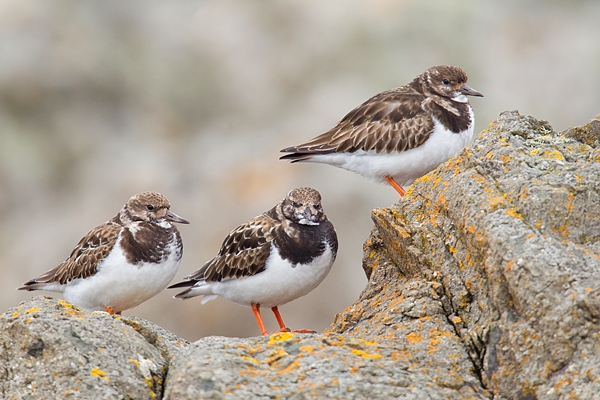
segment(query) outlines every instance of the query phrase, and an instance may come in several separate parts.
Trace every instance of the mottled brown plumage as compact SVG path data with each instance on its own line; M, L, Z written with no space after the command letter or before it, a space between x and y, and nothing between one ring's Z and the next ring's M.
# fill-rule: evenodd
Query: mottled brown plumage
M434 128L434 117L455 133L465 130L471 121L460 117L467 114L468 103L452 102L452 93L461 90L467 81L467 75L462 69L452 66L436 66L429 69L406 85L377 94L351 111L331 129L305 143L280 150L284 152L291 153L280 158L294 162L310 159L311 155L338 152L374 151L380 153L402 152L420 146L428 139ZM443 83L448 79L448 84ZM470 94L478 93L473 91Z
M324 213L319 192L310 188L298 188L293 190L280 202L270 210L251 220L232 231L225 239L217 255L194 273L185 277L185 281L170 286L169 288L187 288L173 297L183 299L203 295L202 304L219 295L238 304L252 307L262 334L267 334L260 313L260 307L270 307L275 315L281 330L288 331L278 310L279 305L285 304L310 292L326 277L336 257L338 245L335 229Z
M98 264L110 253L114 246L117 238L122 229L122 225L115 221L116 217L106 223L95 228L82 238L70 255L64 262L40 276L25 283L18 290L34 290L42 285L54 282L61 284L65 284L74 279L83 279L95 274Z
M392 181L397 180L404 186L456 153L456 146L453 142L461 144L466 141L464 133L472 134L474 121L470 105L466 99L465 95L480 96L483 95L467 86L467 74L461 69L454 66L436 66L430 68L406 85L377 94L348 113L331 129L303 144L282 149L281 152L290 153L279 158L291 162L308 161L325 163L356 172L377 182ZM457 137L450 139L444 138L438 139L441 151L434 150L430 159L422 162L423 166L414 166L415 161L401 158L403 153L423 147L433 136L436 129L453 133ZM394 159L384 159L378 155L401 156ZM403 190L396 184L398 190L402 194Z
M185 277L186 281L171 286L168 288L188 287L194 285L196 281L215 282L233 278L237 279L258 274L264 270L267 259L271 252L271 245L275 237L279 238L279 243L287 249L281 249L281 257L294 259L291 261L297 263L305 260L297 258L302 256L294 254L293 250L298 247L295 243L300 239L301 233L296 226L305 215L298 212L308 207L315 217L312 223L318 223L326 221L320 202L320 195L316 190L308 188L297 188L289 193L282 201L270 210L254 218L232 231L225 239L217 255L194 273ZM311 242L308 238L302 237L309 249L302 247L299 252L309 257L314 257L315 253L310 246ZM288 252L287 245L290 241L294 243ZM333 247L337 250L337 239ZM321 239L315 237L315 243Z
M111 268L126 268L126 264L141 267L147 264L158 265L172 258L171 263L175 263L173 274L175 272L181 258L182 244L179 230L170 222L189 223L170 211L169 201L161 193L145 192L130 198L118 214L110 220L92 230L82 238L66 260L61 264L38 277L24 283L18 290L47 290L64 292L66 300L76 284L97 275L100 267L113 251L118 242L122 256L116 258L111 263ZM89 304L82 304L82 308L94 309L93 298ZM114 276L115 282L119 282L119 276ZM142 292L138 297L143 298ZM105 306L112 307L112 303ZM171 257L173 251L177 252Z

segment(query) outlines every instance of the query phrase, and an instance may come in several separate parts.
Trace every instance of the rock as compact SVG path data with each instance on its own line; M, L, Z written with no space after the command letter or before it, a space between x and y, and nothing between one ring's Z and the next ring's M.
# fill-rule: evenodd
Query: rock
M123 398L136 399L161 399L170 356L169 352L187 343L146 321L142 322L137 318L113 317L103 312L88 314L62 300L40 297L35 297L3 314L0 320L0 389L4 399L58 399L62 398L107 399Z
M319 399L336 398L381 399L403 398L410 399L440 399L476 397L477 391L469 386L478 386L477 381L461 378L452 368L454 361L447 361L446 368L435 373L425 370L418 370L410 365L413 356L391 340L367 340L340 335L320 335L281 333L270 336L244 339L235 338L209 337L201 339L179 352L172 361L167 382L165 399L238 399L242 398L263 399ZM460 342L454 339L455 345L460 348Z
M365 245L364 269L370 280L360 299L336 318L330 332L359 337L394 338L409 349L411 365L448 376L448 370L440 365L452 360L460 371L469 371L465 378L477 378L480 384L477 393L489 393L499 399L523 399L594 398L600 390L600 355L598 344L600 337L600 176L599 121L558 134L545 122L506 111L462 153L420 179L394 207L373 211L374 230ZM440 338L441 332L446 343L461 340L463 353L449 349ZM428 357L422 347L426 343L436 343Z

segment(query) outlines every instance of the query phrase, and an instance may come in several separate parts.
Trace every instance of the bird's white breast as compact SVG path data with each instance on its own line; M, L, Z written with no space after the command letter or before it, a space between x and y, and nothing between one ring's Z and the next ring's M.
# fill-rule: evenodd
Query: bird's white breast
M231 279L220 282L201 283L205 295L208 288L212 294L219 295L232 302L249 307L252 303L259 304L263 307L270 307L282 305L305 295L314 289L322 282L329 272L335 259L331 247L327 245L325 252L308 264L299 264L293 265L287 260L282 259L276 247L272 245L270 255L266 262L266 269L262 272L255 275L238 279Z
M64 299L87 311L102 310L106 307L112 307L116 312L132 308L149 299L165 289L176 273L180 263L180 255L177 248L177 241L174 233L169 246L169 257L160 264L148 263L142 263L135 265L129 263L120 244L120 237L110 254L101 262L95 275L82 279L77 279L68 283L64 290Z

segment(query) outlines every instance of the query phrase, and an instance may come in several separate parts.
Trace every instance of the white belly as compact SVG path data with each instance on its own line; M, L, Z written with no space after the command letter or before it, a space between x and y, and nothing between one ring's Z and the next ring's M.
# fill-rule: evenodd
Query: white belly
M281 258L276 248L272 246L270 255L267 261L268 269L256 275L239 279L232 279L220 282L210 282L198 287L198 294L219 295L230 301L243 306L249 306L253 303L258 304L262 307L272 307L282 305L305 295L314 289L322 282L329 272L335 259L329 245L324 253L310 264L292 266L289 262Z
M175 239L172 241L169 258L161 264L144 263L137 265L132 265L126 262L125 256L117 244L109 256L104 259L100 265L96 274L90 277L69 282L64 289L64 299L88 312L102 310L106 307L111 307L116 311L123 311L134 307L163 291L177 272L180 262L177 255Z
M436 120L434 130L429 139L422 146L399 153L385 154L378 154L373 151L368 152L361 150L351 153L336 153L313 156L309 161L329 164L360 174L374 182L385 183L384 175L389 175L400 185L404 187L408 186L416 179L431 171L451 157L456 155L467 145L471 142L473 135L473 125L468 129L457 134L447 130Z

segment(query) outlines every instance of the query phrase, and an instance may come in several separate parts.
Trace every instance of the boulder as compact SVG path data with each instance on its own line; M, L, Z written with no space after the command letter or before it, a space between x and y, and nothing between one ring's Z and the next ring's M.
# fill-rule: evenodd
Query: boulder
M165 395L166 399L340 399L441 399L478 398L481 391L478 381L469 376L467 369L460 370L460 365L467 365L466 354L462 351L460 341L440 334L441 347L453 348L455 359L448 359L439 363L437 371L430 371L417 359L422 353L406 349L392 340L383 338L370 340L339 334L320 335L281 333L269 336L244 339L235 338L209 337L201 339L177 353L170 365ZM416 361L421 367L413 366Z
M171 352L188 343L148 322L134 318L111 316L104 312L88 314L62 300L40 297L35 297L7 311L0 318L0 388L3 399L55 399L70 398L93 399L161 399Z
M461 342L471 364L467 378L476 377L482 388L498 399L523 399L594 398L600 390L600 324L600 177L599 120L595 119L588 125L557 134L547 122L506 111L458 156L416 181L405 197L392 207L374 210L372 216L375 226L365 246L363 265L370 280L360 299L336 318L330 331L357 337L390 337L407 346L414 341L413 357L421 346L438 343L440 331ZM439 344L433 347L429 371L439 371L448 354Z

